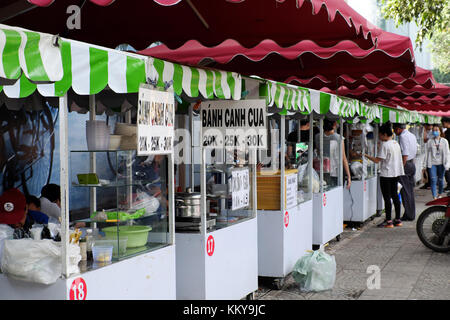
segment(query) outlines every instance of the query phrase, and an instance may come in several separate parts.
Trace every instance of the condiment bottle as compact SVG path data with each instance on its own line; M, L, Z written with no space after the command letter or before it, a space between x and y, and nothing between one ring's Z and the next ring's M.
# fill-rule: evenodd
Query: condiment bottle
M81 258L82 261L86 261L87 259L87 243L85 238L82 238L79 243Z
M93 240L92 229L86 229L86 245L87 259L92 260L92 248Z

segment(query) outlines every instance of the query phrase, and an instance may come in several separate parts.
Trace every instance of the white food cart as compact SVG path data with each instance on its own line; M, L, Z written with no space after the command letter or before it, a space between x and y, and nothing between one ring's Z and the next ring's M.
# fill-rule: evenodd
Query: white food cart
M41 103L59 107L57 141L59 145L59 179L54 180L61 185L61 202L60 249L56 263L60 266L61 273L55 282L44 284L22 280L29 275L18 274L13 270L0 274L0 299L60 299L75 300L98 299L176 299L173 182L173 153L162 155L165 170L160 171L159 197L146 187L146 179L137 181L133 164L137 159L136 151L137 141L136 136L130 138L128 144L112 147L107 142L102 146L79 146L75 141L86 141L89 130L75 121L68 121L69 110L89 111L89 121L100 123L95 115L105 109L109 115L114 115L108 105L112 104L119 113L126 114L126 121L129 125L136 114L138 85L146 81L146 65L148 58L43 34L17 28L2 26L0 31L9 51L5 53L17 57L38 56L41 60L35 65L28 59L17 59L16 64L10 63L7 70L16 70L14 74L1 75L7 78L1 103L38 110ZM107 227L111 229L113 253L101 262L88 260L77 263L81 257L78 253L69 257L69 251L78 245L69 245L69 237L73 232L72 224L80 222L106 236ZM146 229L143 242L131 244L130 237L123 243L122 225L132 228L138 226ZM69 207L69 203L83 202L88 204L83 209L84 214L75 219ZM115 174L107 180L100 179L107 164L105 154L109 155ZM115 219L93 218L101 209L114 208ZM77 174L88 174L97 178L94 182L77 180ZM140 206L146 212L140 217L130 216ZM157 198L159 212L149 209ZM82 190L86 197L71 201ZM7 44L21 43L20 47L13 46L16 52ZM150 202L140 202L145 195ZM94 246L100 243L98 238L93 240ZM140 186L140 194L136 197L138 192L136 186ZM33 44L37 38L40 46ZM8 241L22 240L5 240L5 249ZM121 196L125 202L119 203ZM103 136L109 137L110 131ZM36 271L30 270L30 276Z
M377 134L377 129L367 123L356 122L358 123L346 124L346 152L349 157L349 161L350 171L352 175L352 182L350 190L344 189L344 221L351 224L355 223L359 225L375 215L376 211L377 177L376 179L376 164L372 162L365 157L361 157L362 154L366 153L372 156L376 156Z
M182 113L177 114L178 146L177 153L183 154L184 160L177 163L176 169L177 173L176 214L176 241L177 299L193 299L200 300L223 299L234 300L246 297L251 299L258 286L258 255L256 201L256 149L237 148L236 144L243 145L247 140L246 131L250 125L262 127L265 135L265 116L258 114L265 111L266 103L264 99L235 101L228 97L216 100L196 99ZM240 98L241 80L240 75L236 80ZM254 119L263 120L262 124L255 125Z
M269 149L258 151L258 163L262 164L257 176L258 213L258 276L272 279L272 283L278 290L282 287L285 277L291 273L295 264L307 251L312 249L312 160L312 124L312 117L310 105L307 100L302 98L310 94L308 90L273 82L261 85L264 89L270 105L268 121L268 131L270 138ZM293 96L298 95L299 99L295 101L294 105L285 103L283 96ZM246 88L252 93L251 82L247 79ZM280 97L275 102L275 96Z

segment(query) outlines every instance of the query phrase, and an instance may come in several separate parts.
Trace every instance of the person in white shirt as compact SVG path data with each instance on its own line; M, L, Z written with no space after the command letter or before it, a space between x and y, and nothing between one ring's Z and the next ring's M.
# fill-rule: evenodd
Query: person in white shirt
M416 214L414 190L415 184L415 174L416 172L415 161L417 150L417 141L415 136L407 130L405 124L395 123L393 127L395 133L398 137L402 155L405 174L398 179L403 188L400 191L403 205L405 209L404 214L401 219L404 221L411 221L415 220L415 216Z
M386 220L377 226L381 227L392 228L395 226L399 227L402 226L402 222L400 218L401 204L398 196L397 187L399 181L399 177L405 174L404 169L400 145L393 139L393 132L390 124L388 123L381 126L379 130L379 137L382 142L381 148L376 157L364 154L365 157L376 163L380 163L380 184L385 206ZM395 209L395 219L393 222L391 216L392 212L392 208L391 199Z
M427 143L426 150L427 150L425 164L428 169L430 176L431 191L434 199L441 197L444 190L444 177L445 171L450 168L449 149L449 145L448 140L442 137L443 133L439 125L434 125L432 130L433 138L429 139ZM438 195L436 191L436 185L438 185Z

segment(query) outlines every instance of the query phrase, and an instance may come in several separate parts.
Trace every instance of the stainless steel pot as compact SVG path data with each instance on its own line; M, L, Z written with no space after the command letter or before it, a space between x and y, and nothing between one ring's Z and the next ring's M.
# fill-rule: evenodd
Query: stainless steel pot
M191 188L188 188L185 193L175 193L176 211L176 217L184 217L201 218L201 194L198 192L191 192Z

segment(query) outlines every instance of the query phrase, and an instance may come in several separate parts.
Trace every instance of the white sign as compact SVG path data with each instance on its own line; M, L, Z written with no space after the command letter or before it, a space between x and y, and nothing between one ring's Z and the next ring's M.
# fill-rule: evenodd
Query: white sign
M286 188L285 197L285 203L286 209L288 209L296 206L297 204L297 191L298 187L297 182L297 174L291 174L286 176L285 181L285 190Z
M175 109L175 104L173 92L165 92L152 89L142 84L139 89L139 94L137 120L137 137L138 155L165 154L173 152L174 129Z
M232 210L235 210L249 206L250 183L249 176L249 169L244 169L242 170L236 170L232 171L232 177L231 181L232 185L231 189L232 191Z
M267 149L267 130L266 123L267 119L266 108L266 101L261 99L257 100L228 101L206 101L201 103L200 111L202 130L202 146L210 148L232 148L241 149L248 148Z

